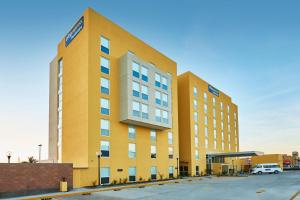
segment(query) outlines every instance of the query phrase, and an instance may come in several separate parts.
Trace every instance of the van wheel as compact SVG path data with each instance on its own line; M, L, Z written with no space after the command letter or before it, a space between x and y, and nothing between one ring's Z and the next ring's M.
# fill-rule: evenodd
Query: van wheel
M263 173L260 171L257 173L260 175Z
M278 174L280 172L276 170L275 169L274 174Z

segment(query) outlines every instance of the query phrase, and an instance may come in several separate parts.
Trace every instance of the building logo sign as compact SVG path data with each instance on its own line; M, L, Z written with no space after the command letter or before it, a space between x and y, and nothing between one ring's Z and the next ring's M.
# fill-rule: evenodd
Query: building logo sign
M208 85L208 88L209 92L210 92L215 95L219 97L219 90L210 85Z
M68 34L66 35L65 40L65 46L67 47L77 35L83 28L84 26L84 17L81 17L78 22L74 25Z

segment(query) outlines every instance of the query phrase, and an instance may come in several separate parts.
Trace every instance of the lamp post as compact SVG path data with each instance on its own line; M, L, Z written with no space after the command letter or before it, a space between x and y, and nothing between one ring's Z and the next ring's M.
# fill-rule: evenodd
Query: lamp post
M8 159L8 164L10 164L10 160L12 155L12 152L8 151L6 154Z
M102 154L101 151L100 152L96 152L96 153L98 160L98 186L102 185L101 184L101 181L100 174L101 176L100 171L100 159Z
M177 168L176 166L177 172L177 179L179 175L179 158L177 156L176 160L177 158Z
M40 144L38 145L39 149L39 163L41 160L41 152L42 144Z

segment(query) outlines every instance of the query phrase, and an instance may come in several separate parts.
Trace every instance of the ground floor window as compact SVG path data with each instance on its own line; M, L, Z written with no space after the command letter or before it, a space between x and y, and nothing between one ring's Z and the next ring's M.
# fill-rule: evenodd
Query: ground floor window
M136 167L129 167L129 171L128 169L129 173L129 181L132 182L136 181Z
M157 167L156 166L152 166L151 169L151 178L152 180L156 180L157 178Z
M171 166L169 168L169 178L174 178L174 168L175 167Z
M196 176L199 176L199 166L196 166Z
M109 184L110 170L110 168L108 167L102 167L100 170L101 180L101 184Z

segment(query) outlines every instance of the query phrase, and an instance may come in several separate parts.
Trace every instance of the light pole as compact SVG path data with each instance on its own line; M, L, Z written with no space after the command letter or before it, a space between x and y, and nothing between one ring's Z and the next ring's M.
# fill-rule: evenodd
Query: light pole
M176 160L177 158L177 169L176 167L177 171L177 179L179 175L179 158L177 156Z
M12 152L8 151L6 154L8 159L8 164L10 164L10 160L12 155Z
M96 153L98 160L98 186L102 185L101 184L101 181L100 174L101 176L100 171L100 159L102 154L101 151L100 152L96 152Z
M40 144L38 145L39 149L39 164L41 160L41 152L42 144Z

